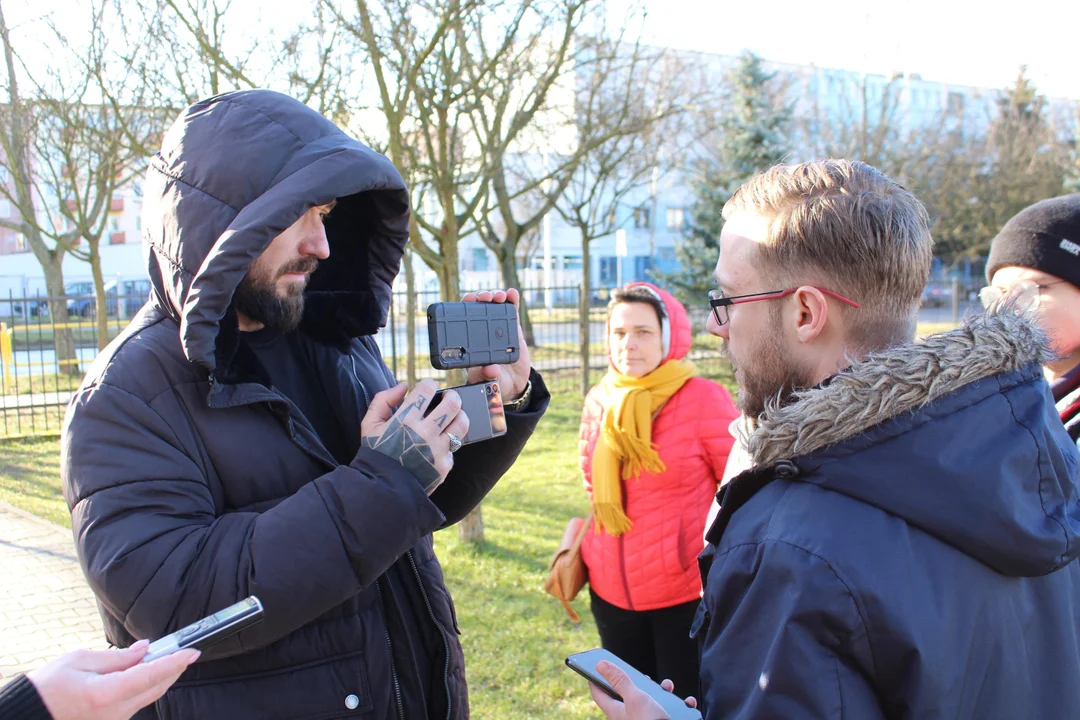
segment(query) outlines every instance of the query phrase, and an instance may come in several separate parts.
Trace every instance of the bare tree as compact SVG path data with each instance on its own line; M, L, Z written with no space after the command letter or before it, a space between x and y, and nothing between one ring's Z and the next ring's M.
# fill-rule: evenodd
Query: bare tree
M10 182L0 184L0 191L18 211L21 220L14 222L0 219L0 224L21 234L40 264L44 275L50 316L57 327L54 331L54 347L57 363L62 372L76 375L80 373L74 337L69 327L62 265L68 243L56 241L56 225L43 223L39 212L45 209L38 183L39 176L33 140L38 136L42 114L41 105L22 96L19 85L17 56L0 3L0 40L3 44L6 75L7 103L0 114L0 145L3 151L2 163Z
M640 194L674 168L690 141L683 122L683 109L677 90L684 75L677 58L656 53L645 53L639 45L626 46L619 42L597 42L590 73L584 78L576 120L582 136L595 142L582 142L580 159L555 199L554 210L580 234L582 257L582 277L579 301L579 351L581 366L581 392L586 395L590 387L590 367L591 241L614 233L629 217L623 210L629 199Z
M116 40L109 40L117 18L110 14L108 0L104 0L91 7L85 50L65 59L64 68L51 68L37 85L40 112L34 152L39 164L38 187L43 195L56 198L58 216L47 225L60 231L43 231L72 255L90 264L96 301L89 309L96 318L98 348L103 349L108 342L107 305L100 251L102 238L108 231L108 222L119 191L141 173L166 120L160 111L147 103L147 89L133 68L132 58L140 53L139 43L131 43L126 58ZM60 47L73 48L81 46L49 23Z
M991 240L1010 217L1037 201L1065 193L1071 161L1070 138L1052 123L1045 100L1037 91L1022 68L1014 85L1000 92L984 118L977 109L969 113L959 106L944 109L937 121L911 134L902 166L894 172L926 203L932 218L936 253L947 262L987 254Z
M842 82L842 87L830 87L821 92L813 90L814 85L806 88L807 104L800 114L801 119L796 128L801 136L801 147L815 157L836 157L863 161L888 172L896 157L903 136L900 75L893 75L886 79L863 74L854 83L842 78L818 78L820 83Z
M173 115L185 106L202 99L228 91L268 86L268 80L285 60L287 54L275 42L274 32L251 17L232 10L232 0L133 0L138 10L139 23L150 29L152 51L147 54L147 61L138 65L144 84L155 93L154 107L169 109ZM249 29L246 36L241 33L241 28Z

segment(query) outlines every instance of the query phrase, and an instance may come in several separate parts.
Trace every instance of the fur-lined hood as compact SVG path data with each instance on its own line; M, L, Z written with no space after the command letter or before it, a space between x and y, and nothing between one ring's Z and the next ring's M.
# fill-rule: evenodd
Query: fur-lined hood
M869 355L833 377L828 384L798 393L794 401L780 407L773 403L759 419L747 446L756 464L770 464L779 459L807 454L857 435L890 418L919 409L933 400L979 380L1034 364L1042 364L1052 357L1044 333L1029 319L1008 311L995 314L983 314L969 318L961 328L929 336L925 341L892 347Z
M1061 424L1039 366L1051 356L1045 336L1031 320L1007 309L969 318L961 328L928 337L925 341L893 347L861 359L820 387L802 391L788 405L768 407L748 441L749 450L759 469L774 465L785 470L781 475L840 492L878 507L939 538L1005 574L1027 576L1047 573L1080 555L1080 505L1076 484L1080 457Z

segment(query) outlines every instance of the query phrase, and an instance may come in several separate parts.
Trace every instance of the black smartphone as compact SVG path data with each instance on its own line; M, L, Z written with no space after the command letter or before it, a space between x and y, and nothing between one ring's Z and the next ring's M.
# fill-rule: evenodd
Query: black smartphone
M595 649L574 654L566 658L566 665L596 685L613 698L621 702L624 700L596 671L596 665L600 660L605 660L619 667L630 676L635 685L655 699L669 716L674 720L700 720L702 716L699 710L687 707L682 699L672 693L665 690L656 682L609 651L602 649Z
M507 429L504 409L502 403L498 381L488 381L480 383L439 390L425 412L424 417L430 416L442 400L447 389L454 389L462 400L462 410L469 419L469 430L465 437L461 438L463 444L468 444L504 435Z
M431 304L427 309L430 361L436 369L464 368L494 364L507 364L515 362L520 354L516 308L512 303L470 302L442 302Z
M263 617L263 606L257 597L251 596L244 600L221 610L150 644L147 653L141 661L145 663L172 654L182 649L192 648L202 650L261 621Z

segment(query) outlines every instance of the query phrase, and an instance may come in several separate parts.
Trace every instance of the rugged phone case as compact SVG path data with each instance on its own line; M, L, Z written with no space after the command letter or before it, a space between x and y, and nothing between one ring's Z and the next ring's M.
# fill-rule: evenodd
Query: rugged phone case
M449 302L432 304L428 307L427 314L431 364L438 369L464 368L494 364L508 364L516 361L520 353L516 309L511 303Z

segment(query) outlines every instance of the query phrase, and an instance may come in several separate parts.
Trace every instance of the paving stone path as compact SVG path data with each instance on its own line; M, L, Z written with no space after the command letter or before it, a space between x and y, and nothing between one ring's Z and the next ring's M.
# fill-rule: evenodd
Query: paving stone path
M79 648L98 649L107 647L93 594L86 582L78 564L70 531L0 502L0 686L17 673L30 670L57 656Z

